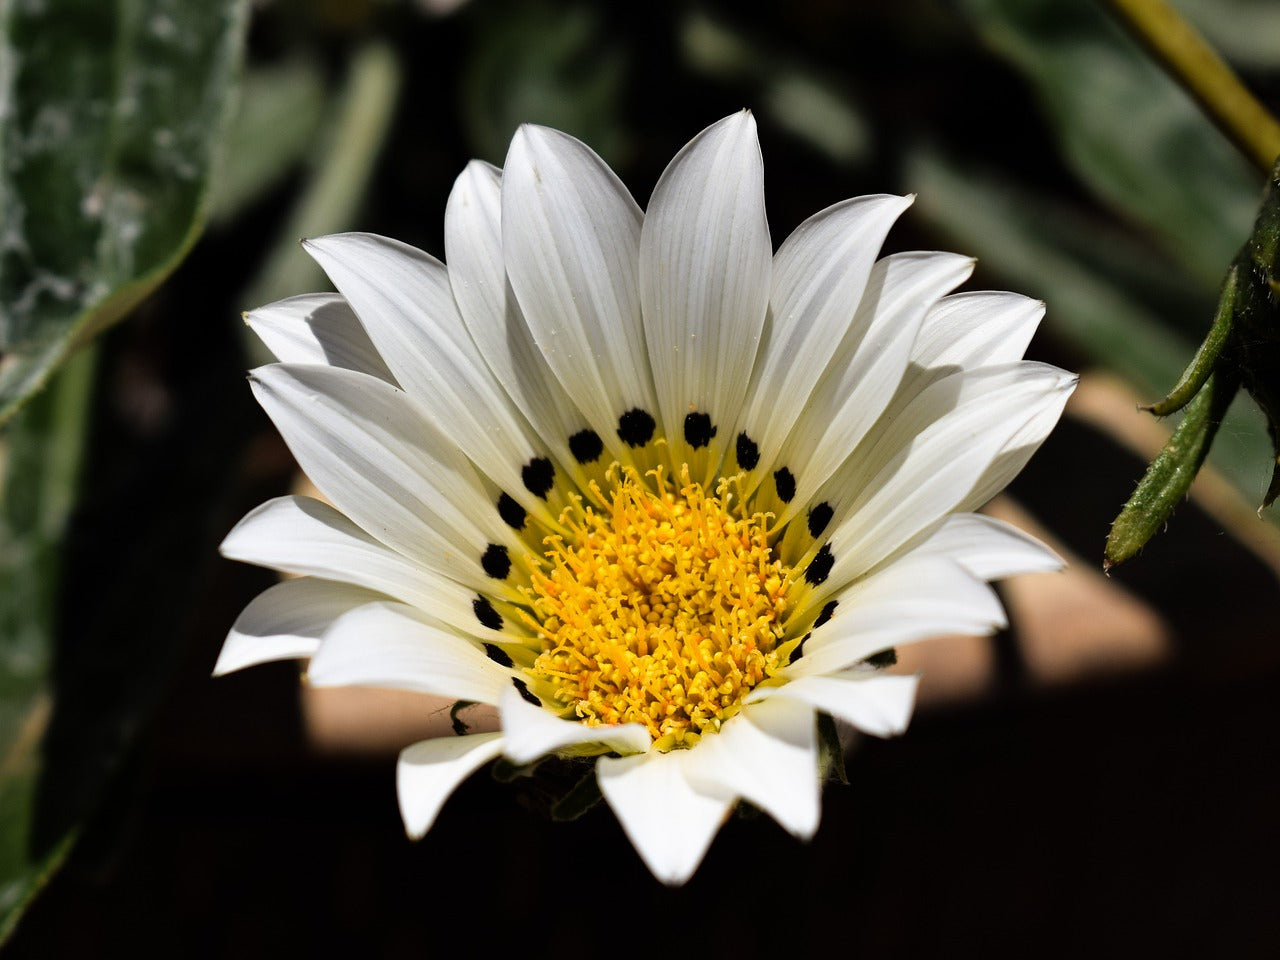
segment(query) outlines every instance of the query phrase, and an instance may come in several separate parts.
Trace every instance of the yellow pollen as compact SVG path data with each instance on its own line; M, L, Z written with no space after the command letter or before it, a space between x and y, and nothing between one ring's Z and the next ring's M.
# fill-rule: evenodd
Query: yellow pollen
M647 485L634 468L615 465L606 474L606 490L590 485L599 509L576 497L560 518L569 535L547 537L544 569L534 573L526 592L532 612L527 619L542 641L543 651L530 671L540 687L588 724L640 723L646 725L660 750L689 745L737 712L747 692L780 669L775 649L783 638L790 570L774 556L769 543L769 513L742 516L737 477L720 478L713 494L689 479L689 468L682 466L678 488L669 482L660 468L647 474L654 482Z

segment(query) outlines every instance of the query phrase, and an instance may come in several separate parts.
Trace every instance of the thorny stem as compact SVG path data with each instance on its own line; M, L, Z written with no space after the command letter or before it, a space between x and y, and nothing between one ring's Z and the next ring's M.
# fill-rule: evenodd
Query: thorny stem
M1164 0L1106 0L1122 21L1192 96L1219 127L1260 171L1269 174L1280 154L1280 122L1249 92L1230 68L1190 25Z

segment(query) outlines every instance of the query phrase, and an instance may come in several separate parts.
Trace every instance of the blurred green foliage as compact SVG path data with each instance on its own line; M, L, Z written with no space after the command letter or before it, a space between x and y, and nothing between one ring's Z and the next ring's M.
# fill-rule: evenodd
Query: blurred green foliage
M6 435L3 498L0 513L0 943L16 918L16 912L66 851L66 840L47 849L34 849L30 843L40 768L39 743L52 708L48 680L60 558L60 546L79 486L95 354L91 347L79 353L13 423Z
M68 1L55 4L9 3L0 6L0 84L0 355L0 422L7 420L42 387L67 355L128 313L181 261L201 229L210 179L242 46L246 4L236 0L191 5L169 0L134 0L112 5ZM7 432L3 523L0 534L0 935L3 940L31 891L67 848L66 839L36 847L31 842L32 808L40 766L38 747L49 710L47 682L58 580L60 541L74 500L81 442L90 415L91 356L83 353Z
M1097 4L1062 4L1052 0L968 0L966 5L984 40L1028 80L1050 121L1064 159L1088 189L1125 220L1147 231L1181 271L1214 288L1251 224L1260 193L1258 179L1173 79L1162 72Z

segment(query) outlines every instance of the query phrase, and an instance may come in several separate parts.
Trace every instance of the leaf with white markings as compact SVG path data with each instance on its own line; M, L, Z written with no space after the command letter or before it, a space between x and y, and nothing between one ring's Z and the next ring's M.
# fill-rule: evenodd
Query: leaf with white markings
M111 5L89 0L64 0L58 3L0 4L0 138L0 422L5 422L71 352L129 312L181 262L203 225L209 179L244 38L245 0L217 0L195 4L171 0L125 0Z

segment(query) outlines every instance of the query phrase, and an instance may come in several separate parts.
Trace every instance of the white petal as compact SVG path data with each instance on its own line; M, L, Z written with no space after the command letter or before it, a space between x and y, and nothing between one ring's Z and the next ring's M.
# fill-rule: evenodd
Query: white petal
M504 258L509 279L537 346L563 386L609 448L618 454L617 417L634 407L649 408L653 405L653 390L643 332L636 278L642 213L620 181L592 150L572 137L547 128L525 125L514 136L503 168L501 223Z
M251 601L234 623L222 648L213 672L215 677L246 667L275 660L311 657L318 647L321 636L337 617L358 606L385 598L382 594L346 584L308 578L281 582L266 590Z
M911 556L937 556L951 559L975 576L985 580L1000 579L1024 573L1056 571L1064 568L1065 562L1044 544L1013 526L1000 520L976 514L957 514L950 517L926 540L911 551Z
M706 734L692 750L687 772L691 783L702 792L728 791L744 798L769 813L783 827L803 840L813 835L819 825L821 784L818 775L818 753L815 712L806 704L781 700L767 700L744 709L725 724L718 734Z
M954 562L937 556L907 557L857 583L838 596L837 606L829 622L814 631L806 643L802 657L785 668L788 678L830 673L846 668L886 648L918 641L930 636L952 633L983 635L1006 625L1005 615L995 591Z
M450 738L440 738L420 742L401 751L396 771L397 789L401 814L407 834L414 839L420 838L429 830L446 800L459 784L485 763L500 754L503 742L501 733L483 733Z
M912 355L913 364L923 368L954 367L968 368L1012 362L1021 359L1031 338L1045 313L1045 303L1016 294L1005 292L974 291L957 294L943 298L927 314Z
M402 604L386 602L364 605L337 619L324 636L308 668L309 682L316 687L355 685L386 687L494 705L511 685L511 672L493 661L471 643L433 623L421 612Z
M510 364L512 357L502 334L510 310L515 306L508 298L504 263L501 248L500 201L501 170L481 161L472 161L456 179L447 203L445 219L445 244L447 268L452 292L463 321L487 363L494 368L495 361ZM504 370L494 370L505 384Z
M347 302L338 294L318 293L293 297L252 310L245 315L246 323L280 361L289 363L324 364L359 371L393 383L395 379Z
M457 311L446 268L438 260L410 246L371 234L350 233L307 240L304 245L355 309L405 392L421 402L425 415L488 476L532 513L545 513L545 504L524 487L520 468L545 451L536 447L524 422L480 356Z
M787 466L796 478L796 492L790 504L780 513L779 522L784 522L809 503L814 494L858 445L895 395L907 365L912 346L928 307L946 292L965 280L973 270L973 260L953 254L912 252L890 256L877 263L871 273L864 298L845 341L841 343L779 454L777 466Z
M429 569L448 575L453 570L460 580L480 572L479 560L489 542L516 545L512 531L503 523L474 469L452 440L442 435L403 391L368 376L331 368L278 364L254 370L250 385L307 475L336 507L374 537Z
M692 452L684 438L685 417L692 411L709 414L723 443L734 436L765 319L771 285L771 248L763 190L763 167L753 116L745 110L708 127L676 155L658 182L645 217L640 250L640 292L647 340L660 411L658 418L676 461L690 460Z
M494 580L482 581L478 573L471 577L471 587L415 563L368 535L338 511L323 502L304 497L282 497L267 502L250 512L228 535L220 549L225 557L282 571L365 587L423 609L431 609L438 617L460 629L483 635L490 632L476 621L473 604L477 589L493 593ZM451 572L465 578L469 568L460 566Z
M704 794L691 786L687 774L688 767L695 762L692 750L676 750L664 754L655 750L643 755L620 758L602 757L597 763L597 778L603 795L618 818L626 834L654 876L663 883L674 886L682 884L694 873L733 804L733 798L725 793Z
M463 320L485 363L561 464L573 464L566 439L590 426L553 374L534 341L507 280L502 249L501 220L501 172L487 163L472 161L458 177L449 198L445 220L445 243L450 283Z
M750 434L762 450L776 450L797 419L811 392L855 319L875 259L888 230L914 198L880 195L855 198L825 209L800 225L774 254L770 318L757 361L743 424L750 424Z
M1076 379L1057 368L1035 363L1018 363L956 374L930 385L901 415L881 421L865 445L833 477L816 498L838 503L848 490L859 491L851 505L837 507L837 517L843 517L830 539L835 561L825 590L829 592L873 567L893 551L958 507L995 460L1025 425L1040 418L1046 410L1060 410Z
M957 509L966 511L978 509L1006 487L1022 470L1056 425L1075 386L1074 380L1055 397L1053 402L1040 405L1033 414L1011 438L975 484L973 489L959 504Z
M642 753L648 749L651 739L645 727L635 723L612 726L591 726L571 720L561 719L545 709L526 702L512 684L508 683L500 702L502 727L506 738L505 755L516 764L523 764L565 748L590 744L606 744L610 749L623 754Z
M800 677L782 686L759 688L748 697L748 702L769 699L788 699L800 702L850 724L863 732L882 737L898 735L905 731L912 715L919 676L900 676L859 670L831 675Z

